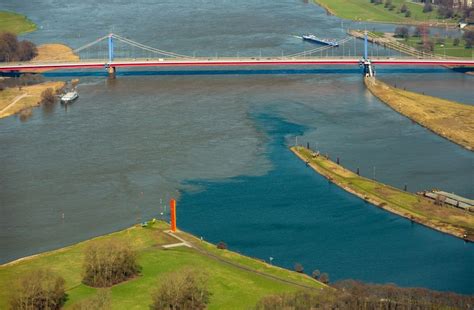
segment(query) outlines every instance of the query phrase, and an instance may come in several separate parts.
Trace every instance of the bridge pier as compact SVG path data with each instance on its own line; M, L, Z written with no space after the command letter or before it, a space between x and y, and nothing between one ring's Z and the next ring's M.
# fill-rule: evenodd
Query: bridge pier
M373 66L368 56L368 33L369 32L365 31L364 36L364 57L360 62L360 66L364 68L363 69L364 77L374 77L375 75L375 71Z
M116 68L110 64L113 62L114 58L114 49L113 34L109 34L108 39L108 60L107 69L109 78L110 78L114 79L116 76Z
M375 72L374 67L369 59L364 59L362 62L364 77L373 77L375 76Z
M114 79L116 76L116 68L113 66L108 66L107 70L108 74L108 77Z

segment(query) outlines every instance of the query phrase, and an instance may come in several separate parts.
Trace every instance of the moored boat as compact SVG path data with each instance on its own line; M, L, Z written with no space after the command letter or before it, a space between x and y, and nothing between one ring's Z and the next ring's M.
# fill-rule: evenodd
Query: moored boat
M62 103L70 103L77 99L78 97L78 93L75 91L71 91L69 92L68 92L62 96L61 97L60 99Z

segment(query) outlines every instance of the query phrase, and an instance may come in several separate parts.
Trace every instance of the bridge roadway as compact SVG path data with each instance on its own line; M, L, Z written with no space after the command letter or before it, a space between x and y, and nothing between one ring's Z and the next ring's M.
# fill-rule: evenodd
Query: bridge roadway
M349 58L345 57L335 58L312 57L287 58L283 57L221 58L195 57L197 58L167 58L145 59L117 59L111 62L103 59L99 60L85 60L73 62L34 62L12 63L0 63L0 72L23 71L66 69L81 69L104 68L112 67L117 68L152 67L205 67L210 66L215 67L238 66L309 66L346 65L359 65L361 58ZM373 65L379 66L383 65L404 66L470 66L474 67L474 59L448 59L436 58L428 59L406 58L371 58L370 60Z

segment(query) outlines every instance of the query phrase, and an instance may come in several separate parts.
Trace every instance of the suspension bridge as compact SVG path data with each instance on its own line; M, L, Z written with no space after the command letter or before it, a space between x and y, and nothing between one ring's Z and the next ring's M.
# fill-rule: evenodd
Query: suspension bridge
M329 46L323 46L293 54L266 57L261 55L254 57L245 56L225 57L197 57L161 50L132 40L116 34L109 34L74 50L74 54L81 55L80 61L65 61L37 62L33 61L18 63L0 63L0 72L27 72L39 70L78 69L96 69L101 68L107 70L110 76L114 76L117 68L157 67L222 67L243 66L248 67L271 66L321 66L340 65L361 66L364 74L370 76L375 75L374 66L383 66L387 65L398 66L461 66L474 67L474 59L456 59L431 55L425 55L421 57L379 56L372 53L369 58L369 48L367 32L364 41L363 56L358 56L354 45L353 55L345 55L345 51L340 55L329 54L327 50L336 48ZM115 46L119 43L142 53L141 57L131 57L131 53L117 53ZM106 43L105 51L101 51L103 57L90 58L94 53L89 51L95 46ZM343 48L348 41L357 39L349 37L339 42Z

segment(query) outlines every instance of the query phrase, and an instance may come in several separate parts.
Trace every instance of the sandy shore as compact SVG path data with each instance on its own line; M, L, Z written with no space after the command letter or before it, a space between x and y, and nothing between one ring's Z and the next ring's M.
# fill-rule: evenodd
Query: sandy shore
M38 51L38 55L31 61L39 62L48 61L75 61L79 60L79 56L73 53L72 49L66 45L60 44L44 44L37 47Z

